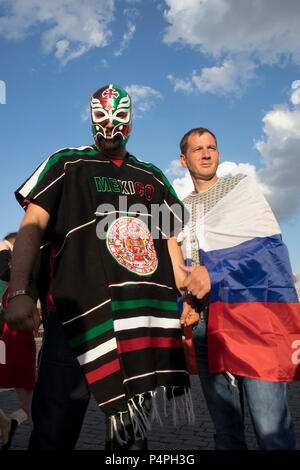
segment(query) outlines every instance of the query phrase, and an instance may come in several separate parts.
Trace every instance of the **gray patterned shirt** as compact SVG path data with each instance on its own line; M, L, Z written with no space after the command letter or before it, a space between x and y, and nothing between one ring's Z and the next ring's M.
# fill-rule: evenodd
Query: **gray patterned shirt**
M192 261L192 265L203 265L203 263L198 245L194 228L197 222L202 217L209 211L225 196L247 175L238 175L231 177L220 177L214 185L207 190L197 193L192 193L182 200L183 202L190 212L191 219L189 223L194 234L191 241L192 247L191 253Z

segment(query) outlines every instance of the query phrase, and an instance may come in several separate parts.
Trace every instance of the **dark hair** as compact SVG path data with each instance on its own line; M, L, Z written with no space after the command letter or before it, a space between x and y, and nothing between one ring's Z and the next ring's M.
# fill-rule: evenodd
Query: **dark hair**
M10 242L15 241L17 234L17 232L12 232L8 234L7 234L4 239L5 240L9 241Z
M187 149L188 141L188 139L190 135L195 133L201 136L202 134L207 133L211 134L211 135L215 140L217 146L217 140L214 134L209 130L206 128L200 127L198 128L194 128L187 132L183 137L180 142L180 149L182 154L185 154Z

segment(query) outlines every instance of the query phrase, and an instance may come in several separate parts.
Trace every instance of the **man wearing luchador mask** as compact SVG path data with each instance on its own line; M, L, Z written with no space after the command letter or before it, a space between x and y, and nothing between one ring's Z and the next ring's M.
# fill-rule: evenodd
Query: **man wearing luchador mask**
M38 376L33 402L34 431L31 436L29 448L33 450L74 449L79 435L91 393L107 417L106 450L138 450L147 448L147 433L152 419L159 413L156 401L157 390L162 389L169 401L182 399L189 422L193 421L189 376L184 356L177 304L177 293L183 294L186 275L178 266L184 262L174 234L176 225L184 216L184 208L166 178L158 168L131 155L126 148L132 125L132 104L129 94L117 85L109 84L96 91L91 98L91 122L95 144L59 150L42 163L16 192L16 199L27 209L16 239L6 314L7 323L12 330L25 331L38 327L40 319L28 290L29 277L41 246L51 246L48 273L50 279L47 297L47 318ZM153 206L164 208L164 223L168 217L168 231L162 225L162 217L155 221ZM196 314L185 302L185 316ZM150 188L146 198L141 188Z

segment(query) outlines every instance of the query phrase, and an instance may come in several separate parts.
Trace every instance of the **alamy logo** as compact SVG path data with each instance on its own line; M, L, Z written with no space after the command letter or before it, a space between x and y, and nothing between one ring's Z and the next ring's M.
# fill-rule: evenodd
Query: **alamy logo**
M151 234L152 239L168 238L173 234L176 236L183 230L184 220L188 220L188 213L185 207L178 203L170 205L165 200L160 204L149 204L135 203L128 206L127 196L119 196L118 207L108 203L104 203L98 206L95 215L101 219L97 224L96 232L99 239L105 240L107 236L107 232L110 226L118 219L122 217L133 217L137 220L143 221L146 225Z
M2 80L0 80L0 104L6 104L6 85L4 81Z
M292 344L292 348L297 350L292 354L292 363L298 365L296 364L300 364L300 340L295 340Z
M4 342L5 341L0 340L0 364L6 364L6 346Z

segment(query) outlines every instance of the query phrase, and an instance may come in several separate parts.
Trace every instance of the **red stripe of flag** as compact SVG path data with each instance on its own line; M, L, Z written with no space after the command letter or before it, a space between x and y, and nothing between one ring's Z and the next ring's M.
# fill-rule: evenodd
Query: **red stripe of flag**
M147 336L128 340L122 340L117 343L118 347L118 351L120 354L123 353L137 350L141 349L152 348L183 348L182 338L154 337Z
M229 370L232 374L263 380L276 382L300 380L299 354L300 330L300 303L253 302L243 303L225 303L218 301L210 304L210 317L208 329L208 346L211 353L209 357L209 367L210 373L217 373Z
M120 370L120 364L118 359L116 359L104 365L93 371L86 374L86 378L89 384L90 384L98 380L100 380L107 376L112 374L117 371Z

